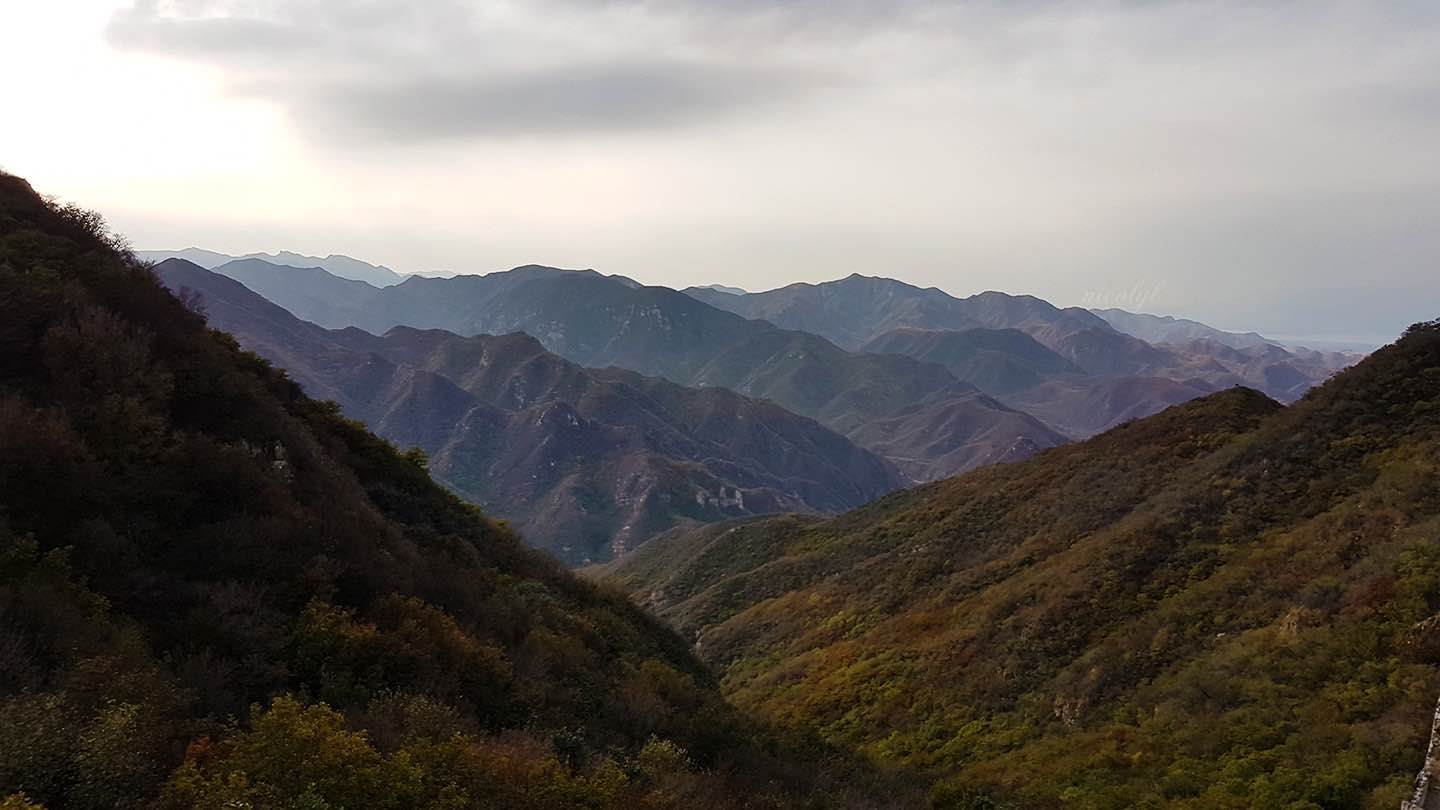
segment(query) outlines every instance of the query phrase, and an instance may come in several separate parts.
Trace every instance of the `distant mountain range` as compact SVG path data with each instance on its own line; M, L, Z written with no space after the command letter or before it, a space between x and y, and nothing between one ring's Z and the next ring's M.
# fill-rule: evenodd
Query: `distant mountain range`
M890 279L854 275L822 284L799 283L766 292L737 295L696 287L685 292L722 309L791 329L806 329L862 351L899 353L945 365L957 377L1075 437L1086 437L1127 419L1139 417L1199 395L1238 384L1252 386L1281 401L1292 402L1312 386L1358 359L1358 355L1286 349L1257 335L1226 332L1192 321L1112 310L1060 309L1036 297L987 292L961 299L934 288L923 289ZM1009 330L1005 335L975 330Z
M608 559L681 522L795 511L833 513L857 506L906 483L890 465L812 420L721 388L690 388L617 368L587 369L545 351L538 341L524 334L464 337L449 332L396 326L380 337L352 327L333 331L302 320L233 279L177 258L157 264L156 273L170 289L199 295L211 324L236 336L242 344L284 368L314 396L336 400L345 412L398 444L426 450L435 477L491 513L512 520L527 537L572 565ZM263 285L272 284L276 273L294 278L296 290L308 289L318 271L257 267L254 259L221 266Z
M865 344L862 351L881 354L901 354L944 366L957 377L992 395L1004 395L1032 388L1053 377L1084 374L1075 364L1041 344L1024 332L1014 328L1000 329L974 328L959 330L931 330L903 327L886 332Z
M315 395L328 397L393 441L426 449L439 478L468 498L516 521L569 562L605 559L680 521L707 521L775 511L835 512L904 484L935 480L993 463L1015 461L1223 388L1246 384L1288 403L1354 359L1349 355L1287 350L1262 339L1157 316L1057 308L1038 298L990 292L962 299L888 279L858 276L758 293L712 287L677 291L611 275L530 265L482 276L414 277L383 287L337 276L324 268L282 265L252 257L218 262L206 281L166 282L202 289L217 322L247 345L287 369ZM547 441L568 454L510 452ZM265 300L287 315L248 320ZM767 440L755 433L757 421L785 426ZM525 392L526 399L505 398L493 387L504 384ZM257 294L241 306L237 289ZM481 373L466 364L511 370ZM702 432L693 414L710 414ZM222 276L243 284L224 288Z
M820 335L847 349L857 350L887 332L900 328L935 330L958 330L976 328L1014 328L1073 334L1090 328L1113 332L1104 320L1084 309L1060 309L1039 298L988 292L960 300L936 288L921 288L891 279L853 274L843 279L818 284L798 283L765 292L737 294L701 287L688 288L684 292L717 307L749 318L765 320L783 328L801 330Z
M333 254L323 257L308 256L286 251L274 253L252 253L234 256L192 247L180 250L158 250L136 251L137 257L145 261L160 262L170 258L180 258L206 269L213 269L240 259L258 259L273 265L301 268L320 268L339 278L362 281L377 287L390 286L401 282L407 277L385 266L371 264L345 255Z
M741 288L717 284L711 284L709 285L701 285L695 289L699 289L736 295L745 295L749 292Z
M730 389L745 396L766 399L848 436L875 420L915 414L917 408L958 413L950 404L964 399L969 421L946 441L967 447L964 452L933 456L934 437L916 436L917 446L889 439L883 453L917 481L944 477L993 458L1014 457L1025 448L1045 448L1065 439L1051 428L991 397L977 397L978 389L939 366L900 355L846 351L820 336L740 317L665 287L644 286L623 277L531 265L484 276L462 276L444 279L414 277L388 288L363 287L314 269L259 266L250 261L217 265L216 272L233 276L296 315L333 329L352 326L380 335L397 326L443 330L465 336L522 332L534 336L547 350L588 368L617 366L691 387ZM991 429L1000 422L1013 427L1011 434Z
M1117 330L1155 344L1182 345L1198 340L1208 340L1238 349L1250 349L1270 345L1280 345L1254 332L1236 333L1219 330L1196 321L1166 316L1133 313L1118 309L1090 309Z

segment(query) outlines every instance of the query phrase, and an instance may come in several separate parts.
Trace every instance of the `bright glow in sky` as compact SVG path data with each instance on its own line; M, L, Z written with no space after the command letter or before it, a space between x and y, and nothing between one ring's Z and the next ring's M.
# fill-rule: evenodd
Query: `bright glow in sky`
M673 286L718 282L756 289L859 273L890 276L964 295L987 289L1036 294L1062 305L1118 305L1284 335L1385 338L1417 318L1440 316L1440 11L1433 2L969 2L822 0L364 0L69 0L0 5L6 119L0 122L0 167L28 178L40 190L99 210L138 247L349 254L404 270L486 272L528 262L597 269Z

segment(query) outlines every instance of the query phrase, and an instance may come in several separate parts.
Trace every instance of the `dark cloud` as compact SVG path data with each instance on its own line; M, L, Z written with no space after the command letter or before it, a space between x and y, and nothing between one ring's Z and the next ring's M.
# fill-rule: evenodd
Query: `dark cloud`
M825 84L823 78L801 72L727 66L719 67L681 61L629 61L463 77L404 77L363 83L350 81L288 89L282 86L266 88L265 93L291 100L295 110L309 120L324 125L328 135L351 133L366 139L413 141L461 138L648 130L687 126L810 91Z
M301 0L266 7L215 0L140 0L112 18L107 33L112 46L180 58L221 68L234 92L281 103L302 126L320 126L325 137L348 134L367 140L396 142L462 138L666 129L699 124L838 83L840 73L766 57L762 48L738 47L734 38L722 48L707 48L695 39L711 4L588 2L545 0L519 6L520 13L496 13L482 4L442 0L432 3L384 0L344 5Z

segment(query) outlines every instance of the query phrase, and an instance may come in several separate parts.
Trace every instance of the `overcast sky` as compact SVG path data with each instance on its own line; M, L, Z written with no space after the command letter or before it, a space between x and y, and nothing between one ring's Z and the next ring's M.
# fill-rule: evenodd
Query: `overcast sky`
M0 4L5 105L0 127L0 167L28 178L41 190L98 209L138 247L345 253L400 269L486 272L528 262L597 269L673 286L717 282L757 289L859 273L894 277L964 295L988 289L1039 295L1061 305L1118 306L1201 318L1216 325L1287 335L1382 339L1417 318L1440 316L1440 3L1326 2L853 2L849 0L510 0L57 0Z

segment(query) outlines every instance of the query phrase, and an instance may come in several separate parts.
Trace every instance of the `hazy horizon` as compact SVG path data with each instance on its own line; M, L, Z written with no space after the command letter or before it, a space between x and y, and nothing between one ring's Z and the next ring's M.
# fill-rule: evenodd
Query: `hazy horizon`
M1376 333L1348 335L1344 334L1287 333L1261 330L1241 325L1229 327L1205 321L1205 325L1241 333L1256 332L1269 339L1288 346L1324 350L1369 352L1394 340L1408 324L1403 325L1390 335ZM1143 290L1122 293L1109 302L1068 304L1054 301L1049 302L1061 307L1076 306L1093 310L1118 309L1136 313L1190 320L1199 319L1147 307L1148 297ZM461 271L447 270L408 270L367 262L405 276L444 278L466 275L481 276L505 272L525 266L542 266L577 272L586 271L605 272L596 267L563 267L543 262L524 262L500 268ZM816 281L782 281L766 287L744 288L731 284L703 281L680 286L634 279L643 283L682 289L689 287L720 287L745 293L763 293L798 284L819 284L839 280L844 276ZM236 258L301 252L281 248L270 250L255 250L231 253L212 251ZM139 253L176 253L188 250L209 250L203 246L188 245L182 248L135 247ZM985 292L995 291L1016 295L1037 295L1026 291L987 289L958 294L937 285L912 285L917 286L932 286L958 298ZM338 257L366 261L364 257L334 251L321 254L300 254L310 258ZM910 284L906 279L876 274L856 273L862 276L890 279ZM604 273L608 275L628 276L624 273Z
M1109 307L1191 318L1225 329L1326 340L1386 342L1411 322L1440 314L1440 160L1440 8L1427 3L943 3L907 0L878 9L861 3L560 0L342 4L224 0L79 0L64 7L18 5L0 12L7 30L25 32L0 53L0 69L18 77L10 109L27 111L0 129L0 166L67 200L100 210L139 248L348 255L403 271L491 272L530 262L592 269L673 287L718 283L756 290L864 273L968 295L988 289L1039 296L1061 306Z

